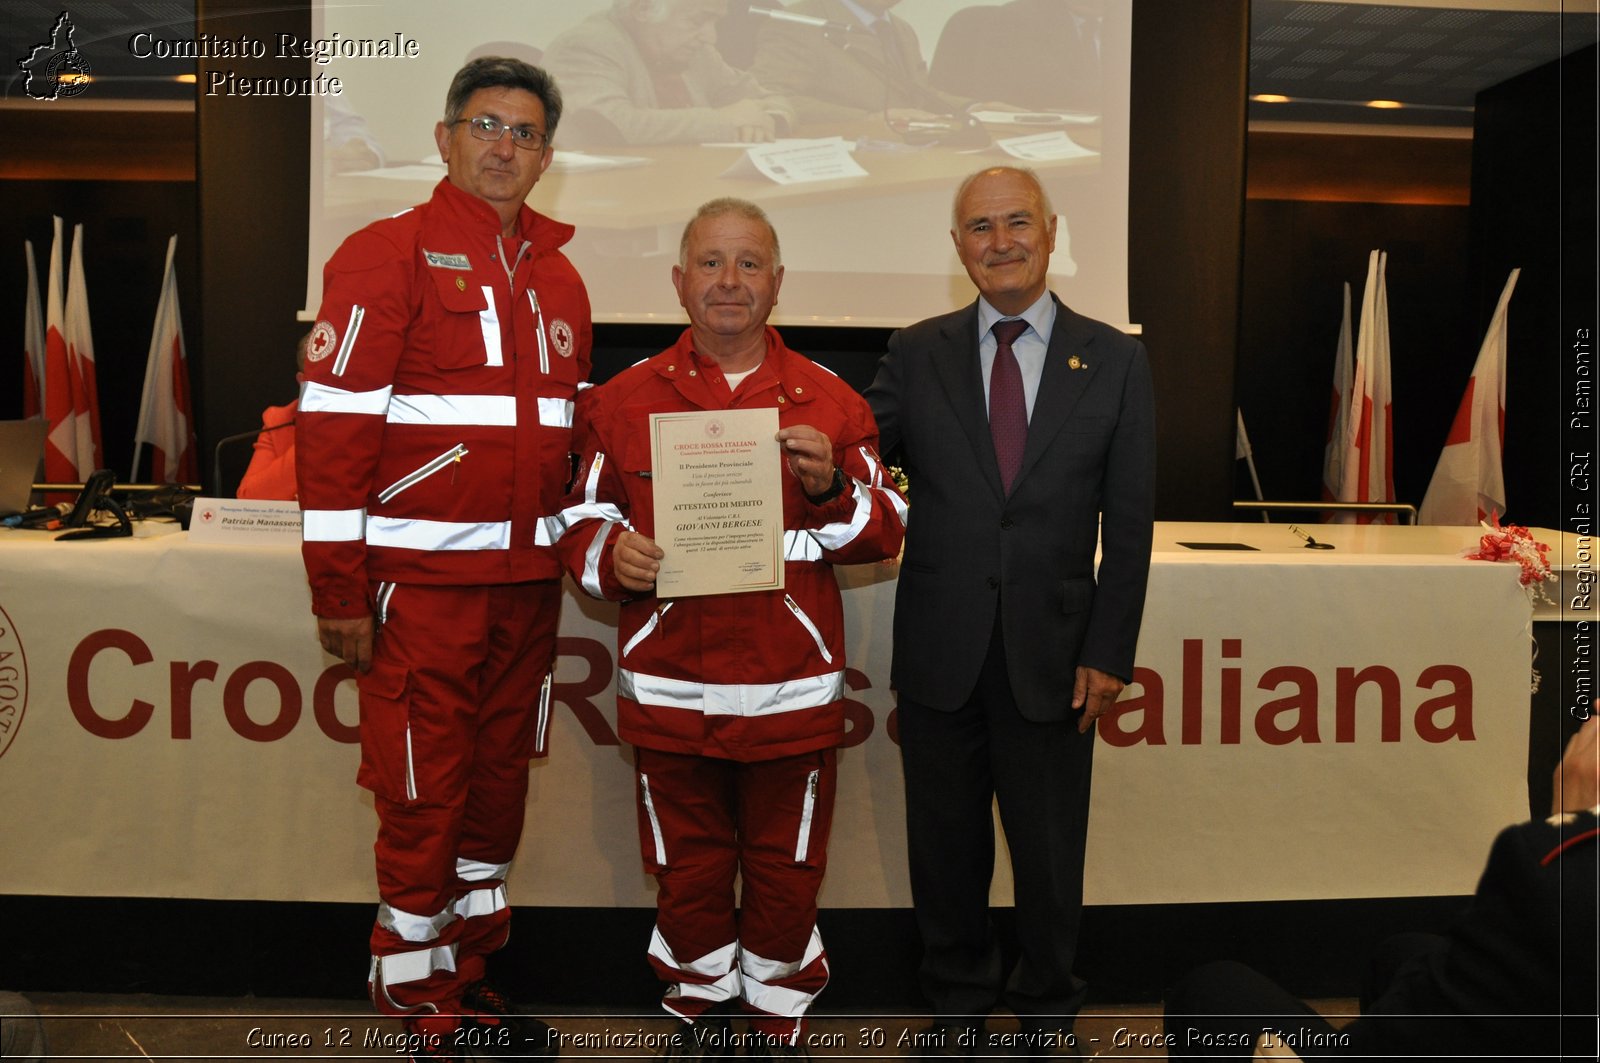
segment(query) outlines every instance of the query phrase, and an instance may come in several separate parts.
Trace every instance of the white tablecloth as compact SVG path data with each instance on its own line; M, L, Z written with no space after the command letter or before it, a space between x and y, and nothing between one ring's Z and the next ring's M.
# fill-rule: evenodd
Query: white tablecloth
M1095 763L1086 893L1089 904L1454 894L1470 892L1495 829L1525 816L1530 606L1512 567L1459 560L1468 529L1315 527L1337 550L1306 551L1283 525L1160 524L1136 675L1117 717L1103 722ZM318 650L298 551L291 546L204 546L180 534L101 542L56 543L40 533L0 534L0 806L7 810L0 893L346 901L372 898L372 802L356 785L354 684ZM613 735L611 608L569 593L563 619L551 760L534 766L527 831L510 882L513 903L560 906L652 906L654 892L638 861L630 752ZM854 725L845 751L824 904L837 907L908 906L900 774L888 685L894 566L843 569ZM1249 542L1257 551L1192 550L1182 542ZM1002 861L994 898L1005 904L1011 883Z

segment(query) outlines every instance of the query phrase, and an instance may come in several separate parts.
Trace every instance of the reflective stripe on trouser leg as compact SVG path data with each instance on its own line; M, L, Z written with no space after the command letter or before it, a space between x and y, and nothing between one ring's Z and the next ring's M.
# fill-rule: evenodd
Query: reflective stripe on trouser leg
M485 977L485 958L509 941L511 916L504 880L509 871L509 863L492 864L461 858L456 861L459 892L451 909L461 920L458 960L461 983L468 985Z
M740 962L743 979L742 996L748 1008L765 1016L759 1020L752 1018L752 1029L794 1043L802 1029L802 1018L829 978L829 967L818 929L814 925L805 952L798 961L780 961L764 958L746 949L741 949Z
M434 1010L434 1005L427 1000L427 993L450 983L456 971L456 938L458 930L456 914L449 909L430 915L421 915L396 908L387 903L379 903L373 935L375 953L369 967L369 996L380 1011L389 1014L407 1014L422 1010ZM376 954L379 947L391 949L381 954Z
M733 808L735 762L636 747L638 826L643 867L656 877L658 915L647 958L667 988L662 1005L673 1013L692 1019L714 1004L740 995L734 889L738 866Z
M388 616L375 641L373 671L362 678L364 765L369 729L375 742L384 740L384 728L369 728L369 712L395 715L410 738L416 797L409 797L395 757L375 757L363 783L373 790L380 826L376 857L380 898L394 910L450 913L451 921L432 945L451 949L448 962L436 954L424 979L397 980L387 957L418 951L417 945L379 924L373 930L375 1004L389 1013L431 1007L448 1013L458 1008L464 986L483 976L483 958L507 940L509 915L501 885L522 830L529 761L537 736L539 690L553 654L558 582L481 587L398 586L388 598Z
M738 777L741 897L739 932L743 978L743 1003L752 1031L793 1043L803 1028L803 1017L830 977L827 960L816 926L816 899L825 872L836 785L836 752L831 749L774 760L741 765Z
M653 932L647 955L659 977L671 983L663 997L662 1007L691 1021L717 1003L738 997L741 990L741 971L737 965L738 951L736 943L731 943L697 958L686 960L678 959L663 937L658 926Z
M510 935L511 909L507 907L503 882L523 830L527 806L530 758L543 756L551 702L551 680L561 588L557 580L486 588L489 613L484 661L478 686L478 722L457 866L464 901L476 893L471 910L464 910L459 964L464 984L483 977L486 956L504 946ZM480 893L498 887L498 902L488 906Z

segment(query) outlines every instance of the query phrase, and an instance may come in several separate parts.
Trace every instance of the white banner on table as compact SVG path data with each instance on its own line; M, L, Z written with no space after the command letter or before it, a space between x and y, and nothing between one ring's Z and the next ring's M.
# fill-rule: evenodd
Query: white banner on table
M1530 609L1511 567L1433 557L1347 553L1348 544L1376 529L1338 529L1340 552L1188 553L1167 541L1216 539L1215 531L1161 525L1136 679L1117 718L1103 722L1096 758L1086 888L1090 904L1470 893L1496 829L1524 817ZM1 533L0 550L0 802L9 811L0 893L346 901L372 900L372 801L356 784L356 697L347 669L319 652L298 550L290 546L193 545L186 536L59 544L42 534ZM568 594L563 617L550 759L533 767L528 823L509 887L514 904L560 906L653 906L654 892L638 856L630 752L615 739L613 608ZM888 681L894 566L844 568L850 720L823 904L835 907L907 906L901 780ZM1011 885L1003 860L993 896L1007 904ZM1273 528L1256 524L1235 533L1268 536Z

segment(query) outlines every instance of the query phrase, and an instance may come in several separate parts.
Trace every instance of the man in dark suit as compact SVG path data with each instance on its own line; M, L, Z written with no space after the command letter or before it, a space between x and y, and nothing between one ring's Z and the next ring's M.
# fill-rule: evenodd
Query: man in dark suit
M1072 974L1079 918L1094 720L1111 708L1131 674L1149 568L1153 518L1154 442L1151 374L1143 344L1065 307L1046 288L1046 274L1057 222L1038 179L1026 169L996 168L969 177L956 196L951 237L980 297L973 305L895 332L868 395L888 460L899 459L907 473L912 511L898 586L893 670L905 780L911 885L925 950L921 983L948 1032L980 1027L988 1010L1001 1001L1022 1017L1024 1031L1068 1031L1084 997L1084 984ZM994 852L991 806L996 797L1011 854L1021 958L1006 979L987 906Z

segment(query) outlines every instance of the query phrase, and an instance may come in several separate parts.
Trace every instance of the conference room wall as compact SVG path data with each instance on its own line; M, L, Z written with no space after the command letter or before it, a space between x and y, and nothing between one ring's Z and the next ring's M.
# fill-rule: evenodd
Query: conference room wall
M1475 113L1472 182L1471 256L1473 272L1464 290L1477 312L1479 336L1511 267L1522 267L1510 314L1505 461L1508 511L1517 523L1574 529L1568 521L1579 501L1595 502L1595 477L1590 474L1586 491L1568 472L1568 453L1595 453L1596 435L1592 404L1585 428L1571 425L1578 370L1584 368L1590 404L1594 399L1597 304L1597 97L1600 81L1595 45L1480 92ZM1588 333L1586 358L1572 348L1581 329ZM1469 368L1455 378L1463 384Z
M1288 185L1275 155L1270 198L1250 198L1246 210L1243 315L1237 365L1239 395L1266 497L1304 499L1320 497L1323 439L1341 305L1340 282L1349 280L1357 319L1370 248L1386 249L1394 393L1396 499L1420 505L1510 268L1523 268L1510 308L1504 462L1508 519L1525 525L1562 526L1579 493L1565 475L1564 454L1594 452L1594 428L1575 433L1568 417L1577 362L1569 344L1578 328L1595 329L1596 49L1591 47L1485 90L1478 97L1470 155L1458 159L1450 143L1402 143L1391 138L1362 138L1369 158L1357 160L1344 146L1352 137L1326 136L1321 171L1308 159L1297 189ZM1396 179L1387 186L1371 179L1384 154ZM1405 202L1364 202L1349 189L1363 183L1373 198L1410 199ZM1242 466L1236 477L1239 498L1252 494Z
M1251 199L1246 205L1243 309L1237 364L1237 392L1265 496L1273 500L1320 499L1323 456L1336 343L1342 314L1342 282L1352 288L1352 329L1358 325L1369 250L1379 247L1390 252L1387 273L1393 372L1396 495L1399 500L1420 504L1486 324L1465 296L1470 284L1468 244L1469 207L1443 205ZM1254 497L1240 462L1238 497Z

